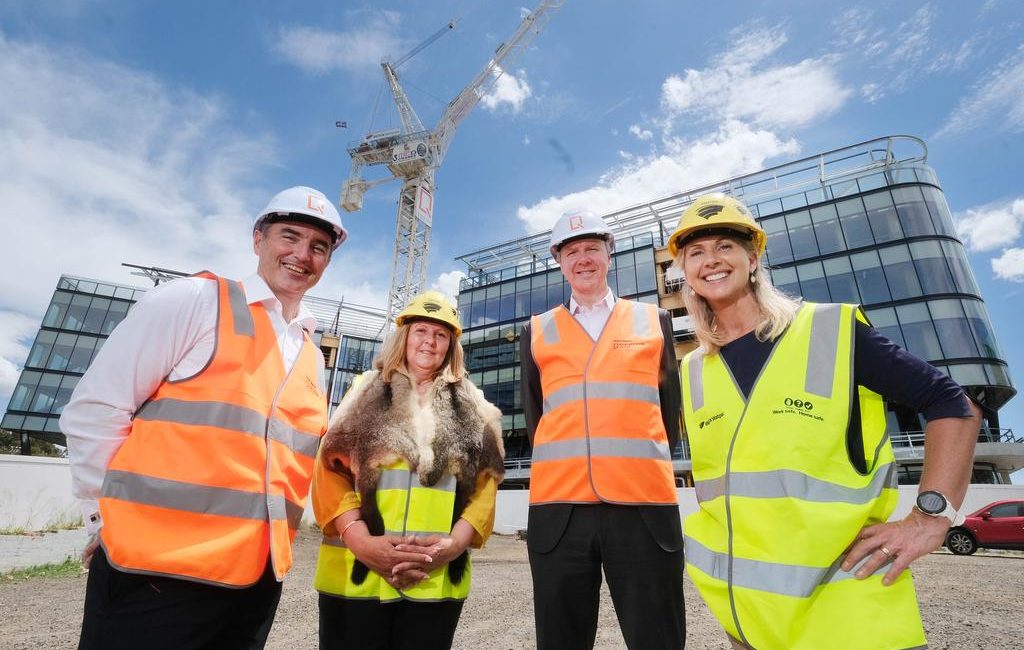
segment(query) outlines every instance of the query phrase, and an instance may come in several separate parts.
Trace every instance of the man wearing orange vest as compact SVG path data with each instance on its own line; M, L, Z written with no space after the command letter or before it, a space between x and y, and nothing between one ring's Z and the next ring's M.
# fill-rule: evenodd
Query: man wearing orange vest
M625 642L630 650L679 650L685 643L683 596L683 541L670 453L679 439L680 389L669 314L651 304L615 298L607 283L614 238L604 221L588 211L563 214L552 230L551 251L572 291L569 301L532 318L521 335L522 391L527 431L532 445L528 546L533 582L538 650L590 650L595 641L603 567Z
M317 320L300 300L320 279L332 256L348 235L335 208L318 190L297 186L278 193L255 220L252 245L259 259L256 273L239 283L206 272L165 283L147 294L112 333L78 385L60 420L67 439L74 493L81 501L87 529L94 536L82 557L89 571L80 644L83 649L154 648L263 648L269 633L281 593L281 581L292 564L291 545L304 509L318 444L326 428L327 404L322 378L323 355L311 339Z

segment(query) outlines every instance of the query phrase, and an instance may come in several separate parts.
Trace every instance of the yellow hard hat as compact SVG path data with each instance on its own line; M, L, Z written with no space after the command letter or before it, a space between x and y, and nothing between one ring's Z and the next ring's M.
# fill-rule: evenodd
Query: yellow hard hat
M687 241L700 236L721 234L736 235L752 240L759 256L764 252L766 245L766 235L764 230L755 220L746 206L738 200L720 193L699 196L681 216L678 226L669 239L669 253L674 257Z
M396 323L399 327L411 320L425 319L435 321L448 327L452 330L455 338L461 337L462 330L457 310L445 295L438 291L431 290L415 296L396 318Z

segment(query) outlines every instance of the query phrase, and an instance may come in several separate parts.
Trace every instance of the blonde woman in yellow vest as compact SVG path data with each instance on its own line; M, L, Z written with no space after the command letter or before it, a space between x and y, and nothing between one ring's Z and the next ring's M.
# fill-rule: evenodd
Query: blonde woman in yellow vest
M733 647L761 650L892 650L925 647L926 643L908 565L941 545L967 489L980 414L952 380L871 329L858 305L799 303L772 288L761 262L767 237L743 203L721 194L700 197L686 210L670 240L670 249L687 282L683 295L701 347L687 355L681 366L684 423L691 450L699 510L685 520L687 570L707 604L725 630ZM894 455L885 431L884 397L922 412L926 418L926 460L920 482L919 506L901 521L887 522L897 502Z
M313 509L324 532L314 585L320 593L320 647L370 650L449 649L471 582L468 547L481 548L493 528L496 489L504 475L500 413L465 376L458 313L444 295L432 290L413 299L396 319L397 329L386 340L373 370L359 377L335 413L317 459L313 489Z

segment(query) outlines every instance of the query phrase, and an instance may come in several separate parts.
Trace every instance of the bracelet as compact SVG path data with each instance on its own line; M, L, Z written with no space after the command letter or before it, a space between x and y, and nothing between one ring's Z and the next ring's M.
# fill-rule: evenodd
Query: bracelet
M361 521L361 519L355 519L345 525L341 531L340 535L340 539L344 542L344 536L347 531L355 524Z

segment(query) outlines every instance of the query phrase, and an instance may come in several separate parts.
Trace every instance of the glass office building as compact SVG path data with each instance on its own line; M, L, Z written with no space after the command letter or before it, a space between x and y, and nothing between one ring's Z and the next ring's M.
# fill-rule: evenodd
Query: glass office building
M766 259L774 283L785 292L816 302L850 302L862 304L873 325L895 342L948 373L982 406L985 419L976 449L974 483L1008 482L1009 473L1024 466L1024 442L999 424L999 410L1016 392L935 171L928 166L925 142L909 136L892 136L845 147L603 215L616 236L616 251L608 282L617 295L656 303L673 312L678 356L695 346L679 293L680 285L665 246L683 210L699 195L719 190L745 201L768 235ZM568 288L547 249L550 233L540 233L460 256L469 269L458 298L464 326L463 341L472 378L502 410L511 480L527 482L529 451L519 393L518 336L528 317L569 299ZM919 415L896 405L888 406L889 433L897 449L901 483L916 483L920 474L924 424ZM676 451L676 474L687 483L690 465L685 444Z
M0 425L4 429L21 435L22 453L29 454L33 438L64 446L65 440L59 429L59 416L79 380L116 325L123 320L131 308L146 292L146 288L63 275L59 280ZM318 325L313 339L325 356L325 381L333 408L350 385L353 377L369 368L379 347L385 321L383 310L310 296L302 300L317 318ZM186 275L179 272L143 267L141 274L156 282Z

